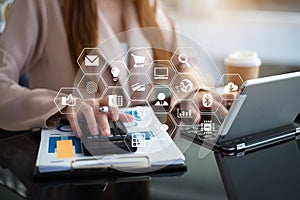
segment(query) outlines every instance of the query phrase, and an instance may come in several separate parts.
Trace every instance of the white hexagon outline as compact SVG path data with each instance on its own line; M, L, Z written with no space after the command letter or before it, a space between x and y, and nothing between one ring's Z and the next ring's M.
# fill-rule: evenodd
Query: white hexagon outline
M174 133L178 127L176 123L172 117L170 113L168 113L168 115L170 118L175 127L174 129L170 135L171 139Z
M80 98L81 102L83 98L82 98L81 94L78 90L77 87L62 87L57 93L54 99L53 98L54 103L56 106L58 110L61 114L77 114L77 113L81 107L82 105L80 102L78 109L77 107L76 112L66 113L61 111L61 109L59 109L59 107L56 102L57 99L62 90L73 90L77 91L77 92L80 96Z
M169 85L165 86L166 85L162 86L164 85L160 85L156 86L153 86L150 92L149 93L147 100L147 101L152 109L152 104L151 106L150 101L149 99L152 93L154 92L155 88L164 88L162 87L169 89L171 92L172 97L175 98L176 101L171 102L169 103L172 103L169 108L169 111L167 112L157 112L153 110L155 112L153 113L161 114L166 113L166 114L170 113L173 108L175 105L177 101L177 99L174 94L170 86ZM172 99L170 100L172 101Z
M146 74L130 74L129 78L127 80L128 82L132 75L133 76L142 76L147 77L145 78L149 81L150 85L150 89L148 93L145 97L146 98L140 99L131 99L131 98L130 94L128 94L130 98L131 101L147 101L148 103L149 94L150 96L152 89L153 91L153 87L154 87L152 82ZM129 89L130 91L131 89L131 88L128 83ZM127 85L123 86L121 87L127 87L125 86Z
M197 86L197 90L201 88L200 84L194 74L190 73L178 73L174 79L173 80L173 81L170 86L171 90L174 90L172 86L174 86L175 82L178 76L179 77L181 75L186 75L193 76L193 77L195 80L198 87ZM178 97L178 94L177 96L176 92L173 91L175 97L179 100L194 100L194 99L196 95L195 89L194 91L191 92L194 93L192 97L188 99L183 98L185 99L183 99Z
M178 49L192 49L192 50L195 54L195 55L197 58L197 62L196 64L190 63L191 67L194 67L192 68L196 69L195 66L196 65L200 65L200 58L197 53L197 52L194 47L188 47L180 46L182 47L177 47L175 51L170 59L170 61L178 72L178 73L182 73L180 72L176 69L175 63L174 65L173 60L173 58L178 54L176 53L180 50ZM178 55L180 55L179 53Z
M212 114L216 114L222 104L224 100L224 98L220 95L217 93L216 94L220 97L221 101L220 103L219 101L218 107L214 110L216 111L201 111L201 110L199 107L200 114L205 114L203 115ZM206 92L211 94L210 90L211 92L210 88L213 88L211 87L206 87L206 89L202 91L205 92ZM197 100L195 100L197 97L197 95L195 95L194 100L194 102L197 104L195 101ZM197 93L199 92L198 90Z
M167 132L170 137L172 137L172 136L177 128L178 128L177 124L171 116L170 112L166 113L156 113L155 111L155 114L163 115L164 114L168 116L166 117L169 117L172 122L174 126L174 129L170 134Z
M216 114L212 113L213 114L204 114L201 116L211 116L212 119L214 117L216 120L219 126L221 127L222 123L221 122ZM217 136L218 134L218 136L217 139L220 135L218 130ZM198 134L197 136L200 140L202 139L198 137Z
M221 135L218 131L216 139L212 142L207 142L212 146L210 147L206 146L203 144L199 145L200 147L198 155L199 160L200 159L204 158L207 154L211 152L212 148L214 147L218 140ZM193 139L185 139L192 142L195 138L197 138L204 143L207 141L212 141L208 139L203 140L202 138L201 138L196 134L192 136ZM183 128L193 128L195 125L185 125L183 126L179 126L178 129L179 133L182 134ZM221 126L221 123L217 115L213 114L206 114L203 116L214 116L214 117L217 121L220 126ZM203 154L201 155L202 150L204 150L204 156ZM195 126L200 126L200 124L198 124ZM183 137L185 136L180 136Z
M244 82L240 75L235 73L230 74L232 73L226 73L224 74L223 74L219 80L216 85L216 89L218 87L224 78L224 77L229 75L232 76L236 76L240 79L242 84L244 83ZM238 97L232 100L239 100L240 99L239 95L236 96ZM227 99L222 96L220 96L224 99L222 100L229 100Z
M174 75L169 82L170 83L166 86L171 86L173 82L179 73L177 69L174 67L173 63L169 60L153 60L152 64L155 65L153 64L157 61L161 61L170 63L170 66L173 70L175 74ZM152 81L151 78L150 76L149 78L149 71L153 70L155 68L151 67L153 68L149 68L146 72L146 76L147 75L150 81ZM155 86L154 84L153 82L153 86Z
M215 141L211 142L212 140L210 139L204 139L204 140L198 137L200 136L196 135L196 136L198 139L203 141L204 144L206 141L210 141L208 143L212 146L210 147L205 146L205 144L200 145L199 153L198 154L198 158L201 159L203 158L211 152L214 146L215 146L219 139L221 135L219 131L218 129L217 137L214 140ZM215 118L219 124L219 125L221 128L222 124L219 119L217 115L215 114L208 114L209 117L210 116L215 117ZM202 151L203 153L201 156ZM207 116L207 115L203 115L206 116Z
M172 114L173 109L175 109L177 104L176 103L170 112L170 117L173 118L174 121L178 128L180 128L182 126L191 126L195 125L197 120L199 119L197 118L195 118L192 124L188 125L184 124L178 124L176 120L175 119L175 118ZM184 101L187 101L192 103L195 107L197 110L199 114L201 114L199 109L197 105L195 103L193 99L188 99L190 100L184 100L179 102L179 104Z
M153 138L154 137L150 138L149 145L146 145L146 147L147 147L145 151L138 152L141 153L147 153L149 150L154 140ZM129 133L124 137L123 141L124 139L124 142L129 150L130 150L131 153L135 153L133 152L132 152L130 147L128 145L126 141L126 138L129 137ZM139 133L139 131L135 131L137 132L130 132L130 134L133 133ZM138 151L138 147L137 146L137 150L136 153ZM130 140L130 144L131 146L131 142Z
M83 48L83 49L79 55L76 61L80 68L82 70L84 74L99 74L103 71L103 67L104 66L108 65L107 64L106 58L105 57L103 53L100 48ZM96 73L90 72L86 72L82 66L81 65L79 61L79 60L83 54L85 50L95 50L99 52L99 56L100 55L102 56L104 60L104 64L101 66L98 67L100 68L99 72L94 72Z
M114 89L112 90L117 89L122 89L128 98L127 97L128 101L128 102L126 106L124 106L125 109L128 108L129 105L131 100L129 95L128 94L126 90L123 86L110 86L106 87L106 88L103 93L103 96L100 97L105 97L107 92L109 91L107 90ZM122 106L121 108L123 108Z
M84 99L80 89L79 88L80 85L83 80L84 77L89 76L99 76L99 81L100 79L103 84L103 79L102 81L101 77L99 73L84 73L80 80L76 86L76 87L82 98L83 99ZM101 92L100 97L104 97L102 96L106 93L103 93L106 91L106 87L104 83L104 85L103 92Z
M148 50L148 49L152 49L151 48L143 47L131 47L126 53L124 57L123 61L126 67L127 66L128 66L127 62L126 62L130 52L132 51L139 50L145 50L147 55L148 55L151 61L149 64L150 65L154 64L153 63L153 59L151 55ZM145 73L135 73L129 70L130 74L129 72L130 76L133 75L145 75Z
M130 100L128 104L128 107L123 108L126 112L126 109L133 108L137 106L130 107L130 106L132 103L133 102L141 102L147 104L144 106L151 108L152 108L149 103L148 101L144 100L134 100L128 99ZM144 125L141 127L147 127L152 120L152 119L149 121Z
M125 61L110 61L106 63L104 68L103 69L102 71L101 69L100 76L100 77L107 88L114 87L123 87L123 85L109 86L106 81L103 77L103 74L107 67L109 67L110 63L118 62L119 63L123 63L125 67L125 69L128 73L128 77L127 75L126 79L124 79L124 83L128 82L129 78L131 75L131 73L129 69L128 70L128 66L123 62Z

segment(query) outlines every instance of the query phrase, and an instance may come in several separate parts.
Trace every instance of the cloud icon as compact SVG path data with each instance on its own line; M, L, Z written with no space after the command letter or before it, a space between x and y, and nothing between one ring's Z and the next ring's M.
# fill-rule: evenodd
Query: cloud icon
M231 92L235 92L238 91L238 86L233 83L234 82L229 82L228 84L224 86L224 89L225 93Z

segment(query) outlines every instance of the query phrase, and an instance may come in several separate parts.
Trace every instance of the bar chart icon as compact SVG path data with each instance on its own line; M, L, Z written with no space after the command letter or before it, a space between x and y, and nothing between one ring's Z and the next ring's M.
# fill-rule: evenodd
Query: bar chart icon
M177 108L177 118L185 119L186 118L193 118L192 115L192 111L190 109L186 111L187 110L182 110L181 112L179 108Z

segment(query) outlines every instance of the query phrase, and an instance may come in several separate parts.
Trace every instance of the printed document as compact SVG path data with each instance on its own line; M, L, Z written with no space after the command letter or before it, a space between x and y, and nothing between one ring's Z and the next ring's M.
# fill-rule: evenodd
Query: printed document
M74 168L78 169L83 168L96 168L118 166L133 168L138 168L184 164L185 158L182 153L165 130L164 130L161 122L157 118L151 108L137 106L139 107L128 108L122 111L133 116L136 119L130 123L124 123L128 132L132 137L131 145L137 147L137 151L133 153L120 154L116 155L90 156L85 156L83 153L80 139L76 138L69 125L64 124L52 129L43 129L41 133L41 140L36 165L40 173L44 173L64 171L69 171Z

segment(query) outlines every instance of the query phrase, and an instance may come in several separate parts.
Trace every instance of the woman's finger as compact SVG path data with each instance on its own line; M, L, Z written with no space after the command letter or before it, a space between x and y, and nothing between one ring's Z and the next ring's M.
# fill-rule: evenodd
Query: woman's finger
M99 135L99 131L96 119L95 118L95 114L94 110L91 106L87 105L85 105L83 109L82 107L81 113L82 112L85 118L89 129L92 135Z
M119 120L122 122L132 122L134 119L134 117L130 115L120 112L119 115Z
M221 115L221 117L225 118L227 116L228 112L227 108L225 107L221 104L219 104L217 109L217 113Z
M110 128L108 120L108 118L107 114L102 112L97 111L95 111L99 113L96 113L96 117L100 127L102 134L102 135L106 136L110 136L111 132L110 133Z
M114 121L118 121L119 119L119 111L118 107L114 105L110 105L110 104L114 104L113 102L117 101L116 100L116 95L109 95L101 99L99 99L99 106L108 106L109 108L109 112L108 110L107 117L110 119L108 120Z
M80 138L82 136L82 132L78 123L78 119L76 114L71 114L73 115L69 115L67 118L73 131L76 136L76 137Z
M233 102L236 98L237 94L236 92L230 92L232 93L227 93L223 94L224 102L223 100L223 105L227 108L229 109L231 106Z
M234 100L236 98L237 94L237 92L229 92L231 93L227 93L223 94L223 98L229 100Z
M119 111L118 107L109 107L109 112L107 114L108 119L112 121L118 121L119 119Z

